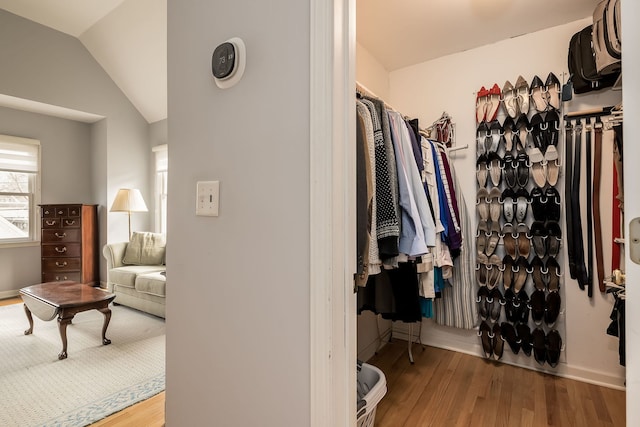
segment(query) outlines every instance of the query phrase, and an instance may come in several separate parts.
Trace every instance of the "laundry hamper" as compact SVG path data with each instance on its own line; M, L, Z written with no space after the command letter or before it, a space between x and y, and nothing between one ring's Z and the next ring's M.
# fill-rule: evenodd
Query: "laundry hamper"
M387 389L385 375L381 370L374 366L366 363L358 362L357 385L358 404L357 407L357 427L373 427L374 425L376 410L378 404L386 393Z

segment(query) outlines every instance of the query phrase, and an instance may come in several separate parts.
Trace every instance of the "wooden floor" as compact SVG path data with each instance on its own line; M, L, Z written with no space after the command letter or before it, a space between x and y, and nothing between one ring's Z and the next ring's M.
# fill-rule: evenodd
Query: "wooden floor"
M375 427L475 426L563 426L592 427L625 426L625 392L544 374L460 353L428 347L423 350L417 344L413 346L414 365L409 364L406 341L398 341L388 344L368 362L385 372L388 391L377 407ZM165 392L157 395L93 424L92 427L164 427ZM22 303L20 298L0 300L0 305Z
M599 426L625 426L625 392L549 375L464 354L425 346L424 352L417 343L412 349L415 364L411 365L408 358L406 341L398 341L387 345L368 362L382 370L386 377L388 392L378 405L375 420L375 427L472 426Z

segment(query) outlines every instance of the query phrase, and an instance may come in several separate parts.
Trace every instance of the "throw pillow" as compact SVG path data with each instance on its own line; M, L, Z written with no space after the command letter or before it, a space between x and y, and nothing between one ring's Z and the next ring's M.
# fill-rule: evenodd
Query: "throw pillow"
M122 262L129 265L159 265L164 263L166 240L164 235L159 233L143 232L134 232L132 237L127 246Z

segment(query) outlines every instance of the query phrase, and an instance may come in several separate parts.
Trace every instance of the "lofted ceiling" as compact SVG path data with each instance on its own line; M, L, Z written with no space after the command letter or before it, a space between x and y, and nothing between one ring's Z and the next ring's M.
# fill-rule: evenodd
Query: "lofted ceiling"
M356 0L358 42L372 54L387 70L391 71L438 57L470 49L591 16L598 0L365 0ZM76 37L80 40L150 124L167 117L167 31L166 0L0 0L0 8ZM500 52L492 59L502 61L517 60L517 52Z

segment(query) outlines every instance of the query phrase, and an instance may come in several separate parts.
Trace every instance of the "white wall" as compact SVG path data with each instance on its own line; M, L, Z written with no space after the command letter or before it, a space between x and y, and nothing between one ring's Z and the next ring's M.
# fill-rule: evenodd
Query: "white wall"
M119 187L138 187L147 201L151 195L148 175L149 161L148 124L84 47L76 38L25 19L0 9L0 23L1 39L6 42L0 43L0 55L3 59L3 64L0 68L0 94L95 114L107 118L91 129L91 140L86 143L93 150L88 164L77 167L91 167L92 177L86 182L93 187L91 203L100 204L100 244L127 238L127 214L107 212ZM135 214L134 223L137 229L147 229L150 223L148 214ZM102 269L102 279L106 278Z
M551 70L563 81L567 79L567 50L571 35L592 22L590 18L427 62L390 73L390 103L404 114L419 118L423 127L428 126L445 111L452 116L456 125L456 145L470 144L468 150L454 152L452 156L469 210L473 213L476 190L475 169L475 95L481 86L490 87L496 82L501 88L507 79L514 83L520 74L529 82L536 74L544 80ZM613 302L612 297L603 295L596 290L591 300L566 273L564 280L565 331L560 328L566 349L559 366L548 371L618 387L623 387L625 371L618 363L617 339L605 334ZM483 354L475 331L460 331L438 326L429 320L424 322L422 339L426 343L478 355ZM621 92L606 91L600 94L585 96L575 96L572 102L565 104L563 113L593 107L613 105L620 102ZM531 358L506 352L503 361L538 369L539 365ZM610 203L611 175L603 180L602 201ZM611 164L611 151L603 160L603 165ZM563 272L569 272L565 254ZM603 224L610 224L604 216ZM610 205L602 214L611 210ZM603 236L605 242L610 240Z
M624 114L627 119L624 125L624 155L627 160L624 171L625 185L625 224L626 236L630 237L628 231L628 225L631 220L640 217L640 199L637 195L637 184L640 180L640 170L634 160L640 158L640 147L637 142L637 136L640 132L640 123L637 119L640 115L640 82L637 77L640 73L640 28L637 24L640 20L640 3L631 1L621 1L623 21L622 26L624 44L623 59ZM627 425L632 426L640 425L640 407L637 402L640 391L640 294L638 284L640 280L640 266L630 261L628 251L626 258L627 290L626 310L627 388Z
M356 43L356 80L379 97L383 99L388 99L390 94L389 91L389 73L379 61L363 46L359 43Z
M92 181L90 166L90 125L44 115L0 107L0 134L16 136L39 140L41 145L41 203L91 203L93 199L91 188ZM31 246L15 248L0 248L0 298L13 296L19 288L41 281L40 270L40 245L36 243Z
M309 257L309 86L309 3L283 0L218 2L168 0L169 124L170 157L167 268L168 281L174 284L167 288L167 389L166 420L167 426L307 426L310 418ZM247 51L247 66L243 79L235 86L226 90L217 89L211 74L211 56L215 46L231 37L243 38ZM220 180L220 217L195 217L195 189L197 180Z

